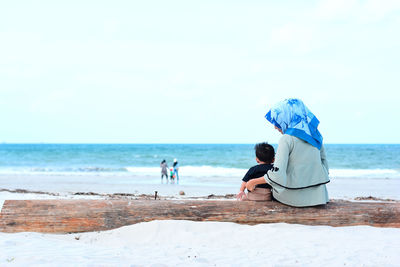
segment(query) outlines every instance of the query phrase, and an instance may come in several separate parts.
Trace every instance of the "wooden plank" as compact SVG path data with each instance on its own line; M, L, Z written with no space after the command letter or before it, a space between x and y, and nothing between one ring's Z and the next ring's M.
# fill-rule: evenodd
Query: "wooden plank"
M400 227L400 202L360 202L334 201L322 206L303 208L294 208L275 202L241 202L229 200L5 200L0 216L0 232L25 232L62 233L96 231L108 230L127 225L155 220L165 220L169 219L178 220L207 221L232 222L244 224L275 223L281 222L294 224L339 226L368 225L379 227Z

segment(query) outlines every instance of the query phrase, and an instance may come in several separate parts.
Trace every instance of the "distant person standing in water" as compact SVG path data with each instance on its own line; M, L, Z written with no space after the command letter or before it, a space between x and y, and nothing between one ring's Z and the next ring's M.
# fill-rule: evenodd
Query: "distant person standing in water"
M165 159L160 163L161 171L161 179L162 181L164 176L165 176L167 181L168 181L168 166Z
M177 160L175 157L173 165L173 172L174 174L177 179L178 180L179 180L179 176L178 173L179 169L179 165Z

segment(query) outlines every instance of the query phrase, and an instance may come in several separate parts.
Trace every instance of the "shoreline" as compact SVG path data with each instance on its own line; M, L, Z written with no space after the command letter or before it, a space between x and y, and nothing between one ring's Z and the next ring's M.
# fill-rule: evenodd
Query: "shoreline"
M69 192L65 194L55 192L37 191L22 189L10 189L0 188L0 201L22 199L28 200L31 195L33 199L91 199L114 200L190 200L216 200L220 199L225 200L236 200L236 194L228 194L222 195L216 194L212 194L201 196L175 195L170 195L164 196L157 193L157 197L153 194L117 193L108 194L110 193L84 192L83 191L77 192ZM341 201L368 202L366 201L377 202L400 202L398 199L382 198L371 196L357 196L352 199L344 198L330 198L330 201L336 202ZM12 198L5 198L7 193Z
M181 177L180 182L170 183L162 182L158 179L144 177L140 178L105 176L64 176L52 175L40 176L24 174L18 175L0 175L0 182L1 188L8 190L27 190L20 193L32 194L34 198L39 196L56 198L62 196L67 198L78 197L80 192L87 197L106 197L102 195L120 194L125 196L152 195L157 191L159 196L176 198L189 197L203 198L207 196L214 195L221 196L237 194L241 182L241 178L231 177L226 177L222 179L214 177L207 177L195 180L193 177ZM400 179L396 178L338 178L332 177L327 186L330 199L337 199L354 200L357 198L370 198L400 200ZM182 190L186 194L183 196L179 195ZM0 192L4 194L7 192Z

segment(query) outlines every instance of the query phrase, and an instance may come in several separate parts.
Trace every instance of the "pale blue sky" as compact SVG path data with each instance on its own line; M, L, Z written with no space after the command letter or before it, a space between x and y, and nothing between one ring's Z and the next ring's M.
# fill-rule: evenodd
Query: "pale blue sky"
M123 143L253 143L261 141L277 142L280 135L263 117L273 103L288 97L300 97L321 121L320 130L326 143L400 143L399 123L400 111L398 100L400 93L400 1L364 1L342 0L313 1L56 1L1 1L0 6L0 142Z

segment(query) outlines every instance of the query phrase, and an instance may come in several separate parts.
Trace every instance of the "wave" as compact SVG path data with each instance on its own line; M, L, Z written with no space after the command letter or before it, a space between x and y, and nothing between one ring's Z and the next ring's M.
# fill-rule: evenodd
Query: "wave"
M180 168L179 172L181 176L182 175L196 177L243 177L246 173L248 169L232 168L219 167L207 166L185 166ZM330 177L335 178L400 178L400 170L390 169L330 169ZM160 174L160 169L152 167L126 167L127 170L132 173L143 175L150 174Z
M88 166L90 167L24 167L4 168L0 168L0 174L67 174L71 175L78 174L87 174L94 173L92 174L101 173L106 173L113 174L111 173L129 172L124 168L118 168L98 167L94 167Z
M160 174L160 167L107 167L89 166L87 167L38 167L0 168L0 174L15 174L46 175L84 175L129 176L143 176L158 177ZM207 177L213 177L238 178L243 177L246 173L248 169L236 168L232 168L208 166L184 166L179 168L179 175L181 176L206 178ZM330 178L400 178L400 170L396 169L330 169Z
M248 169L230 168L221 167L205 166L185 166L179 168L179 174L182 175L196 177L240 177L244 176ZM142 175L149 174L154 174L160 175L160 168L150 167L128 167L126 168L129 172Z
M36 172L84 172L115 172L126 171L126 169L124 168L114 168L89 166L87 167L76 167L68 168L70 167L62 168L40 168L42 167L35 168L31 168L31 171Z

